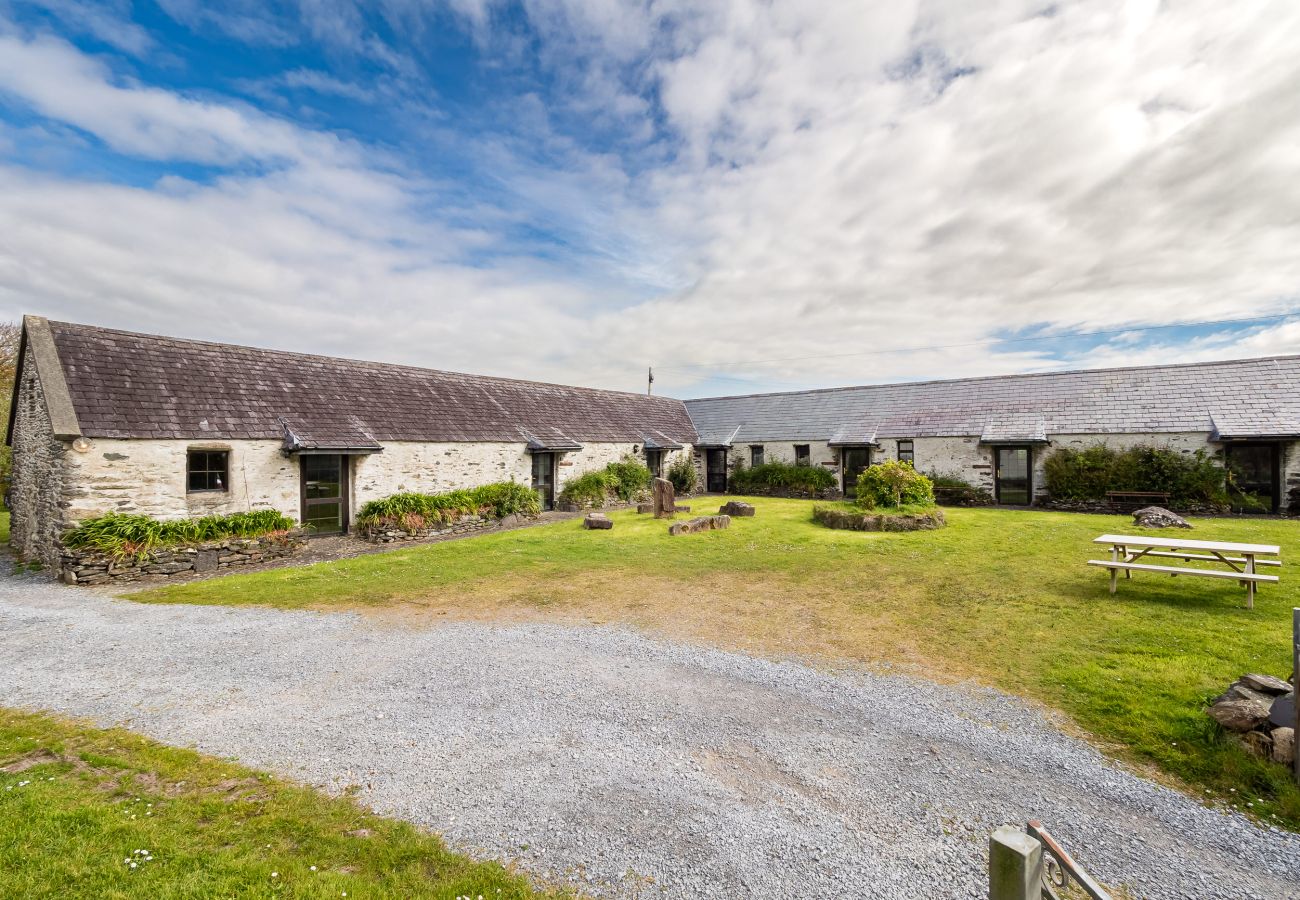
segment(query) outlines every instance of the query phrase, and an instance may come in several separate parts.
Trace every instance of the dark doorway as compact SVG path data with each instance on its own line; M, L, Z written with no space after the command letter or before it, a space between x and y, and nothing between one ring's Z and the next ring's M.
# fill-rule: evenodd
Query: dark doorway
M1225 459L1229 477L1229 493L1233 512L1276 513L1280 503L1280 457L1278 445L1274 443L1233 443L1225 445Z
M846 447L841 450L843 489L843 493L846 498L855 498L858 477L870 464L870 447Z
M663 477L663 461L664 451L660 450L646 450L647 467L654 477Z
M556 463L556 453L533 453L532 458L532 489L537 493L543 510L551 510L554 506L555 494L554 487Z
M997 446L995 450L995 494L997 502L1004 505L1030 505L1032 501L1032 448L1028 446Z
M347 532L348 518L348 456L328 454L324 455L305 455L300 458L302 523L310 528L310 535L340 534Z
M706 490L711 493L725 493L727 489L727 452L723 449L711 449L706 451Z

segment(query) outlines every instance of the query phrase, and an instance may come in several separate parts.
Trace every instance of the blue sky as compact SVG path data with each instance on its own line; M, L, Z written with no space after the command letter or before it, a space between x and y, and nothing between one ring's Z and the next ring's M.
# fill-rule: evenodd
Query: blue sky
M1300 352L1299 196L1300 13L1292 2L1090 2L1061 5L995 0L976 12L956 0L889 4L652 0L422 0L255 2L0 1L0 315L30 313L131 329L473 371L640 390L653 364L657 390L678 396Z

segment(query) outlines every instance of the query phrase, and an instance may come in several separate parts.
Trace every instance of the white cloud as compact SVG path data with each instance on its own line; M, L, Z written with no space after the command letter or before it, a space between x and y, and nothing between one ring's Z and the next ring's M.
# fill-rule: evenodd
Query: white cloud
M231 175L209 186L170 182L153 191L32 178L10 168L0 200L0 234L28 222L21 245L0 252L0 287L12 312L36 304L68 317L346 354L636 388L648 361L663 367L657 388L688 393L701 370L669 367L716 359L727 377L810 384L1300 351L1300 326L1291 323L1172 344L1158 333L1113 340L1080 359L1058 349L1069 344L969 346L1023 327L1093 330L1294 310L1300 297L1300 161L1300 6L1279 0L1043 4L1008 0L975 6L950 0L865 6L859 2L528 0L524 10L557 95L506 97L498 105L499 134L457 133L454 120L436 126L438 147L457 145L494 187L494 197L448 202L443 183L414 177L371 149L212 97L189 97L116 78L106 66L57 41L0 36L0 90L133 156L233 166ZM501 8L491 0L459 0L449 6L390 0L384 14L417 32L451 8L487 53L506 63L520 51L518 25L500 29ZM351 4L318 1L299 10L317 40L406 70L411 48L378 47ZM556 262L540 261L517 235L531 225L568 244ZM353 84L328 73L300 70L298 86L319 91ZM189 315L188 308L235 311L223 319Z

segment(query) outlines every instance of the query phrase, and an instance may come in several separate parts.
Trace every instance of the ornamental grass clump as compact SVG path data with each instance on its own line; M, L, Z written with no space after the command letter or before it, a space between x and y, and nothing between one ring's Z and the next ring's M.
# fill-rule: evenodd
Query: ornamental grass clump
M512 515L537 515L540 511L540 502L536 493L526 486L515 482L498 482L469 489L457 490L437 494L403 493L368 502L358 511L357 522L361 528L372 531L395 527L413 534L431 527L443 527L464 516L475 515L499 519Z
M630 502L650 488L653 476L648 467L628 455L620 461L608 464L604 469L588 472L569 480L559 494L559 501L573 503L581 507L600 506L611 500Z
M832 490L836 487L836 477L824 468L778 461L773 461L746 468L743 464L738 464L729 477L729 489L734 493L747 494L761 494L776 490L799 491L811 494Z
M233 537L248 538L271 536L284 533L295 527L295 521L274 510L258 510L224 515L213 515L195 519L159 520L148 516L116 513L85 520L64 534L63 543L67 548L96 550L118 558L133 557L142 558L155 549L222 540Z
M933 484L928 477L915 471L911 463L890 460L867 467L859 476L856 488L856 505L864 509L886 508L891 509L926 509L935 506Z

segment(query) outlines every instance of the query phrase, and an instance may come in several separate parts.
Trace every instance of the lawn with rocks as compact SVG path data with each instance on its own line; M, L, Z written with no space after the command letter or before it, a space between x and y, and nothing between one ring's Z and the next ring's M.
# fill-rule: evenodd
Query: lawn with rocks
M120 729L97 729L56 717L0 709L0 898L187 898L210 897L343 898L522 898L536 896L525 880L494 863L479 863L448 850L438 837L370 813L347 797L331 798L233 763L166 746Z
M1281 583L1261 588L1254 610L1244 609L1244 591L1218 580L1136 575L1110 597L1105 572L1087 567L1096 535L1133 529L1130 517L974 508L945 510L948 526L936 531L878 533L831 530L814 524L808 501L739 497L756 505L756 517L733 520L728 529L670 538L666 522L628 511L611 513L613 531L588 532L576 521L334 562L153 589L128 595L136 601L359 610L406 627L461 620L623 624L668 636L774 658L795 658L826 666L886 667L942 681L976 681L1056 708L1101 749L1207 800L1229 803L1266 821L1300 831L1300 792L1285 767L1250 754L1205 714L1206 704L1245 671L1284 677L1290 672L1290 609L1300 605L1300 575L1283 566ZM1282 519L1192 519L1197 538L1281 544L1285 563L1300 534L1300 522Z

